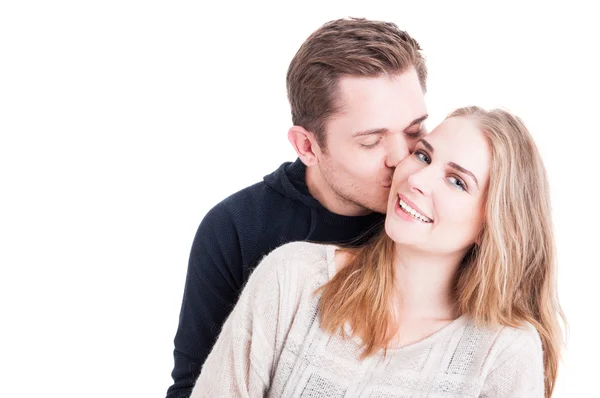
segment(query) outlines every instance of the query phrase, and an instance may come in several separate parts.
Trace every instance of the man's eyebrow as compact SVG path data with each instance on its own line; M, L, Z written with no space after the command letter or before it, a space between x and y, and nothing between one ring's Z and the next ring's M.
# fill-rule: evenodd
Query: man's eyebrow
M352 137L357 137L364 136L373 135L385 133L389 131L387 128L373 128L375 129L364 130L366 131L361 131L353 133Z
M479 189L479 186L478 181L474 174L468 170L457 164L453 162L449 162L448 165L449 166L465 174L466 174L472 178L476 184L478 189Z
M351 135L354 137L358 137L372 135L381 134L389 132L389 129L385 128L375 128L373 129L372 129L356 132ZM404 132L416 124L420 124L421 123L426 119L428 118L428 115L426 114L412 121L406 129L404 129Z
M412 121L404 131L408 130L408 129L416 124L420 124L425 120L428 118L428 114L426 114Z

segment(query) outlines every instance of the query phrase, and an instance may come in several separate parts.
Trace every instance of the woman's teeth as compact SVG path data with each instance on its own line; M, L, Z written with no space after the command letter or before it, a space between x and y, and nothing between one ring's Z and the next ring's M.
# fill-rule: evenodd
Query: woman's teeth
M431 223L433 221L427 217L426 217L410 207L406 202L399 198L399 207L405 212L415 218L423 222L427 223Z

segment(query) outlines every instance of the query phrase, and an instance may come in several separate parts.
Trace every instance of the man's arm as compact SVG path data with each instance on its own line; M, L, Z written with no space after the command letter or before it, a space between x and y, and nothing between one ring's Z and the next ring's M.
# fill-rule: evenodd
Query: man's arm
M226 321L215 345L206 361L190 398L238 398L242 397L253 398L262 398L269 389L273 364L280 354L280 349L276 343L278 335L287 334L291 324L281 319L280 310L282 287L286 280L285 250L276 250L264 258L250 277L233 311ZM284 333L278 330L283 327Z
M233 218L222 201L206 214L198 229L191 249L178 327L175 339L174 359L175 363L172 373L174 384L168 389L167 398L178 398L189 397L202 366L213 346L221 330L222 325L234 306L243 283L243 263L238 232L233 222Z

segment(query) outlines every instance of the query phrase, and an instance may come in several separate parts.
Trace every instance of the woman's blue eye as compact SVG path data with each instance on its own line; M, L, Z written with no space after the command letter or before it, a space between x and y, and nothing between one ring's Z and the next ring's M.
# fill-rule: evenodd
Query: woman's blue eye
M414 155L421 161L427 164L429 164L431 163L431 159L430 158L426 153L421 150L418 150L414 152Z
M463 191L466 191L466 187L465 183L461 180L453 176L449 176L448 179L449 182L453 185L459 189Z

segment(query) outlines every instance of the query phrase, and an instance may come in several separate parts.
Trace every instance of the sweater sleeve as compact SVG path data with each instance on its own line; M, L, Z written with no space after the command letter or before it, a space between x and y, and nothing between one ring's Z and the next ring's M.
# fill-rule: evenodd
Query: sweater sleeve
M243 291L237 304L225 323L216 344L207 359L192 393L192 398L209 397L263 397L269 388L274 364L279 357L276 347L276 341L281 322L282 285L284 285L282 267L286 260L281 254L281 250L276 250L265 257L251 275Z
M522 331L517 339L511 342L510 346L505 348L496 360L493 368L485 379L483 388L480 395L481 398L496 397L511 397L544 398L544 377L543 354L541 341L533 326L529 325L529 331Z
M205 360L213 346L224 322L234 305L243 284L243 264L238 231L234 218L222 202L209 211L200 224L191 249L186 277L185 288L181 307L177 332L174 341L174 358L175 364L172 374L174 384L168 389L167 398L189 397L195 381Z

